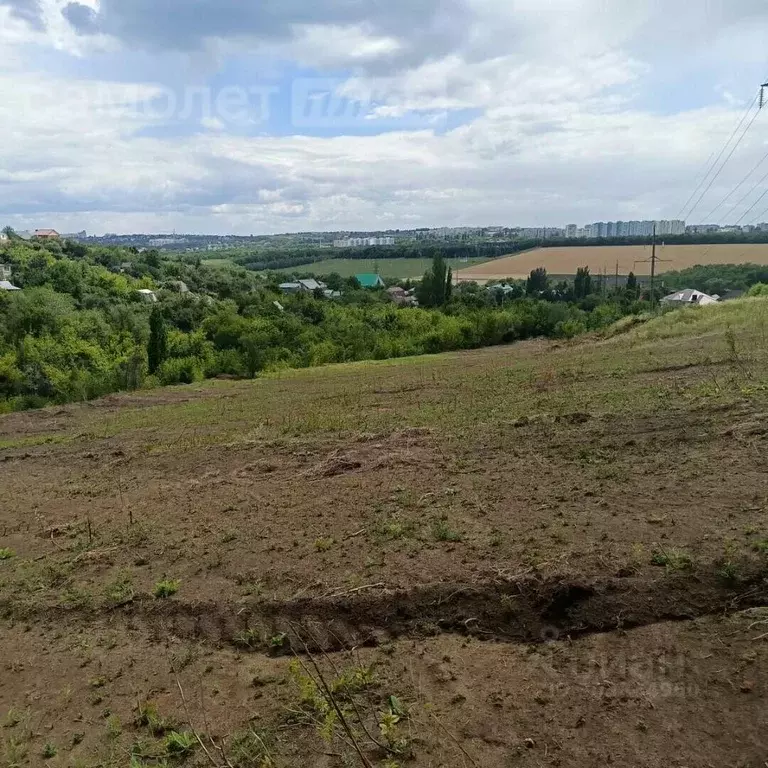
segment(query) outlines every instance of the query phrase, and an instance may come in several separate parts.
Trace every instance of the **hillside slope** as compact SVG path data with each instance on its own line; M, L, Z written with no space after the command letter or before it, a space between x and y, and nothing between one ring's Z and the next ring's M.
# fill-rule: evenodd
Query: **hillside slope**
M768 299L752 299L670 313L638 326L613 328L613 336L559 344L542 341L438 356L290 371L247 382L215 381L0 417L0 471L2 478L0 592L8 673L0 694L0 708L11 713L4 746L7 764L37 765L50 745L60 765L161 765L166 757L195 766L411 765L662 766L671 748L681 765L758 766L765 753L768 645L763 638L768 600L768 474L765 466L768 402ZM341 702L353 737L337 721L336 704ZM328 699L320 671L339 701ZM675 626L659 622L701 617Z

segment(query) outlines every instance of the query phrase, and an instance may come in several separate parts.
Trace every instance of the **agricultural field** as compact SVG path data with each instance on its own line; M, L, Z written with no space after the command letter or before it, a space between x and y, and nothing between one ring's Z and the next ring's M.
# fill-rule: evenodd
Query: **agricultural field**
M652 319L625 318L607 333L566 343L538 341L461 353L274 373L252 381L220 381L107 397L97 402L0 416L0 608L4 670L0 696L0 766L217 766L224 768L452 766L596 768L603 766L761 768L768 754L768 300L757 298L671 312Z
M632 272L639 276L650 275L651 246L644 246L613 246L540 248L462 269L459 273L459 280L484 282L527 277L533 269L544 266L551 275L573 276L579 267L588 266L594 275L605 271L610 276L615 274L618 261L619 274L625 276ZM680 270L697 265L750 263L768 266L768 244L669 245L664 247L660 243L657 247L657 273Z
M432 260L424 258L399 258L397 259L328 259L304 265L281 269L273 270L281 274L303 273L310 273L316 276L321 276L336 272L346 278L362 273L373 273L377 271L383 278L400 279L420 279L432 265ZM484 263L485 259L470 259L466 261L458 259L448 259L447 262L454 271Z

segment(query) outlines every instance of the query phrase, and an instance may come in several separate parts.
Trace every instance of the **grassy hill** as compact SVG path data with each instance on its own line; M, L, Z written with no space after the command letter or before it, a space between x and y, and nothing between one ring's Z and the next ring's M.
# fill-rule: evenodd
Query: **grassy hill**
M758 639L768 620L768 546L765 414L768 410L768 299L751 299L669 313L643 322L628 317L602 335L564 343L540 341L444 355L286 371L251 381L210 381L0 417L0 453L4 502L0 507L0 586L6 667L0 707L7 714L1 755L8 765L41 763L43 753L66 765L162 765L167 758L192 766L414 765L549 766L553 751L562 767L612 763L657 768L670 752L689 764L746 765L758 754L768 693L768 643ZM640 677L626 677L628 658Z

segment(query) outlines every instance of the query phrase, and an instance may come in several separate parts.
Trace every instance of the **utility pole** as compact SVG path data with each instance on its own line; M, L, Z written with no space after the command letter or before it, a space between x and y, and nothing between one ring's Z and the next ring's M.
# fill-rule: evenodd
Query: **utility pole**
M615 287L616 291L618 289L619 281L619 263L618 258L616 263L615 280Z
M765 89L768 88L768 82L762 84L760 89L759 106L761 111L766 102L765 97Z
M652 254L650 259L640 260L635 261L634 266L636 267L638 263L650 263L651 267L650 284L650 300L651 308L652 310L656 302L655 301L655 283L657 262L667 261L669 260L657 258L656 254L657 246L656 224L654 222L652 241Z
M655 282L656 260L656 225L654 222L653 231L652 247L651 266L651 293L650 295L651 305L652 310L655 303Z

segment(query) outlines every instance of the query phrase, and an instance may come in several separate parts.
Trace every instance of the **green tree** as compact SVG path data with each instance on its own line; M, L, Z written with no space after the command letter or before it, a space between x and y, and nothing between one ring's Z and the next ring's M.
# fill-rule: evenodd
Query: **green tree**
M549 289L549 280L546 269L542 266L531 271L530 275L526 283L526 293L529 295L536 295Z
M636 277L634 273L630 272L627 279L626 285L626 289L627 295L633 298L636 298L638 294L638 282Z
M441 253L437 252L434 256L431 269L426 272L421 282L416 289L416 295L420 305L424 307L440 307L446 304L451 294L451 272Z
M578 267L574 283L574 294L576 299L585 299L592 291L592 282L589 267Z
M148 345L148 365L150 374L155 374L159 369L166 358L168 341L167 336L167 330L163 316L159 308L155 307L152 311L150 318L150 335Z

